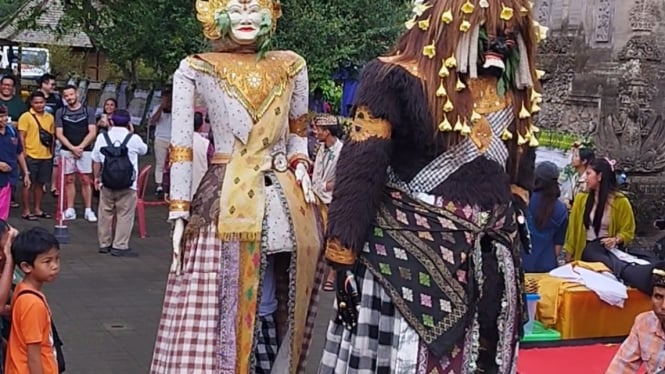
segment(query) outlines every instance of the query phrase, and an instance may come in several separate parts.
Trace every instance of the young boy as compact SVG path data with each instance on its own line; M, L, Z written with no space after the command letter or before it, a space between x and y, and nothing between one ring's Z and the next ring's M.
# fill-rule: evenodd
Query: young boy
M11 327L5 367L5 374L59 374L51 326L50 310L42 290L44 284L54 281L59 272L60 265L59 256L59 243L53 235L43 228L37 227L21 233L16 238L12 246L12 254L14 261L25 274L24 280L16 286L12 300Z

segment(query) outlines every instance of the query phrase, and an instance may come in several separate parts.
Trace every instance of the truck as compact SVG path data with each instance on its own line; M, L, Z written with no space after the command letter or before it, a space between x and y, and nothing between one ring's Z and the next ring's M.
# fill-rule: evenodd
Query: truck
M3 46L1 49L0 64L0 68L7 72L11 71L14 75L18 76L18 71L19 61L21 62L21 79L36 79L45 74L51 72L50 59L50 53L48 49L35 47L22 47L20 51L21 55L19 60L19 46Z

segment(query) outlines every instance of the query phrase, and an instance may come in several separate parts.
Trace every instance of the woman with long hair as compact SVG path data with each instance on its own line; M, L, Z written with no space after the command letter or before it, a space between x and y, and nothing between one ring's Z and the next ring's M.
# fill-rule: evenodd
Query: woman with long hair
M627 197L619 191L613 165L609 160L598 158L591 161L586 171L586 180L588 192L580 192L575 198L571 212L565 243L565 249L568 253L568 260L582 260L588 262L602 262L621 280L647 294L651 294L651 271L654 265L639 265L621 260L617 255L619 247L623 247L627 245L633 240L635 232L635 221L631 205Z
M113 98L109 98L105 100L103 107L102 113L98 119L97 123L98 131L102 132L107 131L110 124L110 120L111 116L117 108L117 100Z
M557 259L560 255L565 238L566 230L568 223L568 211L566 205L559 200L561 193L558 182L559 170L554 163L546 161L538 164L535 170L535 179L534 190L529 202L527 221L531 236L532 249L530 253L522 253L523 262L522 266L525 272L534 273L548 272L557 266Z

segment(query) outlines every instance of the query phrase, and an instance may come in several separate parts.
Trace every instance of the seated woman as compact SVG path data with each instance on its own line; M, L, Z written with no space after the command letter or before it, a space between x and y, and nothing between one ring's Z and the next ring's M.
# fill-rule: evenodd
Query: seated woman
M530 199L527 215L527 222L531 236L531 242L532 248L530 253L522 252L522 266L525 272L532 273L539 273L548 272L557 267L557 259L560 255L565 238L568 221L568 210L565 204L559 198L561 193L558 182L559 172L558 167L552 162L546 161L537 165L535 172L535 184L534 191Z
M627 197L618 190L616 178L612 164L606 159L599 158L591 161L586 171L586 180L588 191L579 193L575 198L571 212L565 242L565 248L568 253L568 260L582 260L588 262L600 262L606 265L614 274L618 278L648 295L651 295L651 274L654 264L640 265L623 261L610 251L625 246L633 240L635 231L635 222L632 207Z

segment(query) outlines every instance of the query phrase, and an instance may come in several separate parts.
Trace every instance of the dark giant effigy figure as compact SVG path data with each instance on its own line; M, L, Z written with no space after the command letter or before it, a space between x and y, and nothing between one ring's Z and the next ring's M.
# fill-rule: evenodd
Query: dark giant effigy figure
M417 0L407 30L391 53L373 60L365 67L357 93L350 136L339 159L333 199L329 209L326 258L338 270L336 316L330 323L319 373L514 373L524 305L519 259L522 246L529 244L523 216L533 178L537 128L531 124L541 98L535 65L536 45L547 31L534 21L531 2L525 0Z

